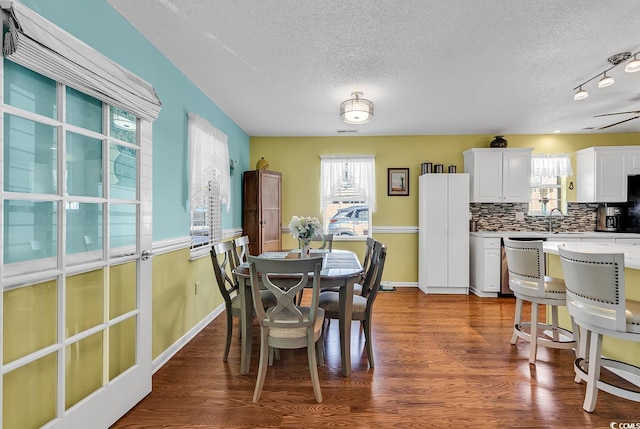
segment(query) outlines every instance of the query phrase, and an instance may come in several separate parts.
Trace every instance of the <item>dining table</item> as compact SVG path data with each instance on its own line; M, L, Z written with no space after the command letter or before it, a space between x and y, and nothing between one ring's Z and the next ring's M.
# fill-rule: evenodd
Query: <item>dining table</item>
M363 268L355 253L350 251L334 249L330 251L323 249L312 249L309 257L317 257L322 256L322 264L320 284L321 288L330 287L339 289L339 324L342 374L346 377L351 376L350 338L354 288L354 284L358 282L363 272ZM250 368L253 324L253 307L249 269L248 263L244 262L237 267L234 271L239 283L238 293L241 309L240 323L241 337L241 364L240 373L244 375L249 373ZM280 259L289 258L301 258L300 250L296 249L289 251L265 252L259 255L260 257Z

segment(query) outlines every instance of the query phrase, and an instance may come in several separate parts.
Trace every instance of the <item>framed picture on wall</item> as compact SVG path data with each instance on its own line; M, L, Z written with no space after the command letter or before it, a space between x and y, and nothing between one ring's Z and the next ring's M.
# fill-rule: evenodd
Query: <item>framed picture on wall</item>
M409 196L409 168L388 168L388 196Z

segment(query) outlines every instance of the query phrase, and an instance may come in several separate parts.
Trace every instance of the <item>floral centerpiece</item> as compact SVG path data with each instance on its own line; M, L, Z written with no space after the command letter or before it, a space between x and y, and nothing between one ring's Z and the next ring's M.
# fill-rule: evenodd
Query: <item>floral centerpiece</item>
M305 257L309 256L310 248L310 243L312 238L320 228L320 221L315 217L303 217L293 216L289 223L289 229L292 236L298 240L302 256Z

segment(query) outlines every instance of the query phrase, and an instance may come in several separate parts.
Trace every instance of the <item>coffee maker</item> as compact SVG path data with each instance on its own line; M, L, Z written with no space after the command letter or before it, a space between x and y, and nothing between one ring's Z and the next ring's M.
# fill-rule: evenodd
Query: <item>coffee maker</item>
M621 208L617 206L600 205L597 210L597 215L596 230L598 231L613 232L620 231L621 227L620 219L621 217Z

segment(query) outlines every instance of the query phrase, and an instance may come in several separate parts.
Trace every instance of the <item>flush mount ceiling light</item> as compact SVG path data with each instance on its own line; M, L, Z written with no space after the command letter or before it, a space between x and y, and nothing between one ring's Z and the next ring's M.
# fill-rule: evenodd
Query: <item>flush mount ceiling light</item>
M352 95L353 98L343 101L340 106L340 116L345 123L352 124L363 124L368 122L374 113L374 104L369 100L361 98L363 92L353 92Z
M577 92L574 95L574 100L581 100L588 97L588 92L582 88L584 85L601 76L603 77L598 81L598 88L604 88L616 83L613 77L606 74L608 72L626 61L633 56L633 60L629 62L625 68L625 71L630 73L640 71L640 61L636 58L640 51L633 54L630 52L624 52L613 55L606 60L612 65L602 72L598 74L572 89Z

